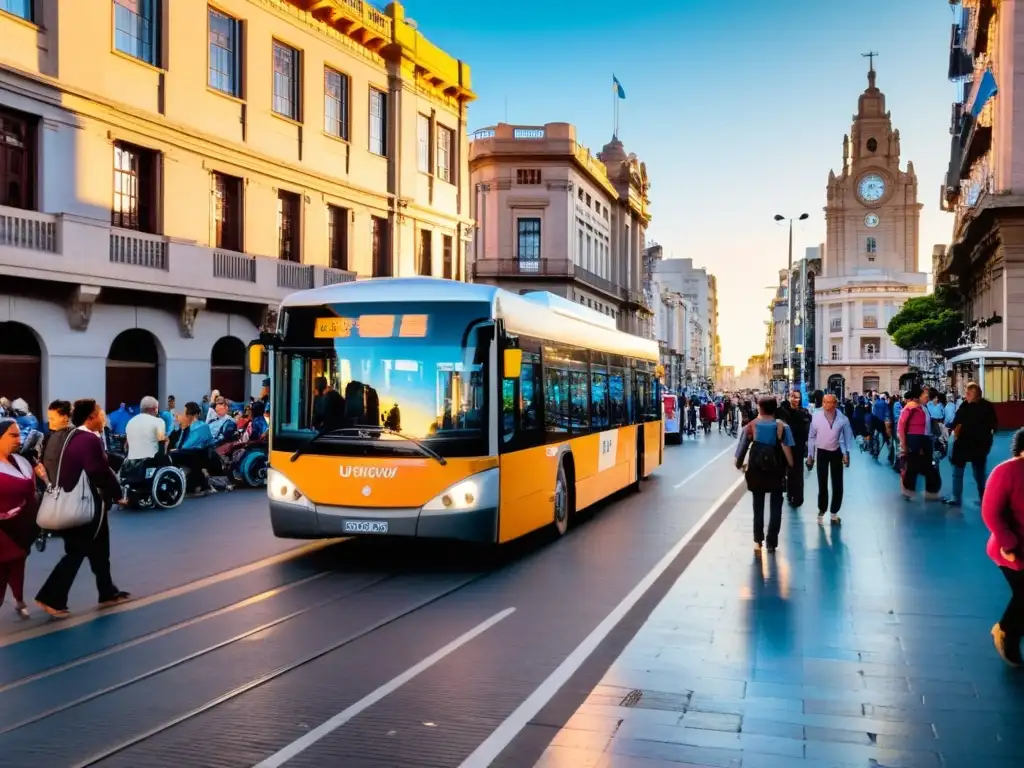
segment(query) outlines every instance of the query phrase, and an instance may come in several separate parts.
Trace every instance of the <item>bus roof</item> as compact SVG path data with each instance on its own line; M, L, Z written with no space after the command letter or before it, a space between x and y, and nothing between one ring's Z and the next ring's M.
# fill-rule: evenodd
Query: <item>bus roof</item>
M468 283L431 277L407 277L402 278L376 278L332 285L293 293L284 299L281 308L318 306L332 304L405 301L416 302L473 302L491 304L493 317L504 321L506 330L510 332L655 362L659 360L658 342L606 327L604 316L597 315L594 319L565 305L573 302L559 301L539 301L541 292L532 292L533 299L489 285Z

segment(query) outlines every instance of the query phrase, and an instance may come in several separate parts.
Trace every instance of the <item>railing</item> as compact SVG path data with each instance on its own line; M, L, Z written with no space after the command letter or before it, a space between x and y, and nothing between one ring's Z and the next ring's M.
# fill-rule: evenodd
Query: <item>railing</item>
M842 331L842 320L831 320L830 323L830 331Z
M57 253L56 219L52 216L27 211L15 214L0 212L0 246L8 246L52 253Z
M861 349L861 360L877 360L882 359L881 353L876 351L868 351Z
M114 263L165 271L168 271L168 249L167 242L163 237L124 230L112 229L109 238L109 261Z
M874 317L865 317L863 320L863 328L868 329L878 329L878 319Z
M568 259L526 259L506 258L492 259L484 258L474 262L473 268L474 276L483 277L511 277L515 276L534 277L575 277L574 264Z
M213 251L213 277L256 283L256 258L241 253L224 251Z
M290 262L279 261L277 265L277 287L299 290L310 289L314 287L314 270L313 266Z
M470 134L470 140L490 139L496 137L496 130L493 128L483 128L475 131Z
M364 20L369 23L366 25L377 31L390 41L392 28L392 20L387 16L376 9L364 3Z
M323 285L332 285L356 281L356 273L352 271L324 267L322 271L322 279Z

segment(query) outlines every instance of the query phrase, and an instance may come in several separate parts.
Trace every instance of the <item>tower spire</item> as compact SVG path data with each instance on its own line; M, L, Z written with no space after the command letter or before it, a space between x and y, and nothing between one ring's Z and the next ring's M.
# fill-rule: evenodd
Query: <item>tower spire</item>
M869 69L868 76L869 88L875 88L875 83L876 73L873 66L873 58L879 55L877 52L871 51L867 53L860 54L864 57L869 59Z

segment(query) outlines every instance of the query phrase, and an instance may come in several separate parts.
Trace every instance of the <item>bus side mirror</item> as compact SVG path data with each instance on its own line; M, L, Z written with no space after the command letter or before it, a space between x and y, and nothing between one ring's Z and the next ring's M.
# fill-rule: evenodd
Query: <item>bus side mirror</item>
M509 348L503 351L504 379L516 379L520 378L522 365L522 350Z
M262 344L254 343L248 347L248 361L249 373L255 375L264 375L267 371L267 356L266 349Z

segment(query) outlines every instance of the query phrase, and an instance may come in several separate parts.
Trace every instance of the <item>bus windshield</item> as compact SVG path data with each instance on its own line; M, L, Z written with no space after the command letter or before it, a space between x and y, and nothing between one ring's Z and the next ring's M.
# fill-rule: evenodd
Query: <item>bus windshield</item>
M390 303L342 304L286 308L283 318L283 342L274 355L274 380L271 416L273 450L296 451L319 433L318 440L303 451L307 453L352 456L424 456L423 445L443 457L487 455L488 362L493 331L489 305L473 303Z

